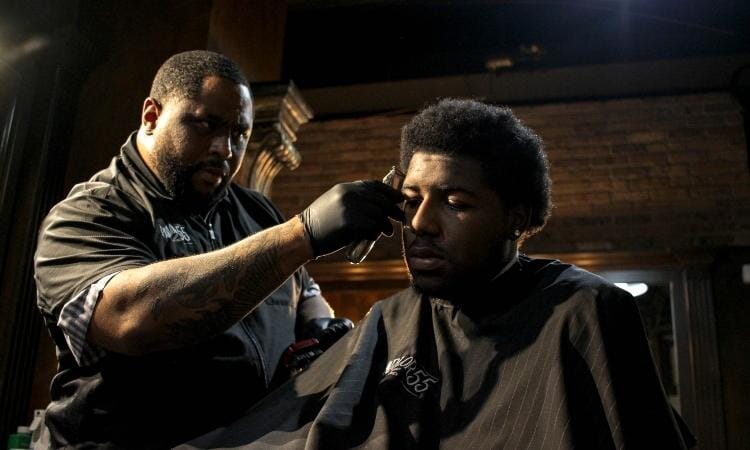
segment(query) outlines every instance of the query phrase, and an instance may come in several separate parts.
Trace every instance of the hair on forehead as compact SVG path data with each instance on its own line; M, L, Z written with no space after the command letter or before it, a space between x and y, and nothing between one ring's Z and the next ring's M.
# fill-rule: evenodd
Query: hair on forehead
M150 97L162 103L171 99L196 98L200 93L204 78L211 76L218 76L229 80L239 85L243 85L249 88L249 82L235 62L225 56L218 53L204 50L193 50L174 55L164 62L155 75L150 92Z
M535 132L523 124L513 113L510 108L492 105L473 100L448 98L440 101L423 109L402 128L400 155L402 170L406 170L415 152L419 151L473 159L480 163L485 181L493 188L508 207L525 206L531 210L530 233L538 231L545 225L551 211L551 181L549 175L549 164L540 138Z

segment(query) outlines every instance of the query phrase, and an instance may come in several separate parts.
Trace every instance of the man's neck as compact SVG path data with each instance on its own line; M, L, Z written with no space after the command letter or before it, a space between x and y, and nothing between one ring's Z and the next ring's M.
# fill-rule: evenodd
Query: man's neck
M156 167L156 163L153 157L153 151L152 153L154 137L147 135L144 128L140 127L137 132L136 137L136 149L141 158L149 170L158 178Z
M430 295L449 302L453 304L460 305L464 307L474 305L474 308L478 306L481 308L482 306L492 308L492 304L485 304L488 300L496 297L498 293L498 286L503 285L504 276L519 262L519 254L517 249L514 249L510 258L504 263L499 271L490 279L486 281L473 280L472 282L467 281L460 286L460 290L454 292L449 295L442 296Z
M517 247L514 251L512 256L505 266L490 280L490 284L494 283L497 280L513 266L518 260L518 252Z

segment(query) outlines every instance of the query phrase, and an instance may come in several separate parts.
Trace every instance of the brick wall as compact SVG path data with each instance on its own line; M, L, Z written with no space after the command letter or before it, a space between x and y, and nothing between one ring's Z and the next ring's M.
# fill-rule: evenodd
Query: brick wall
M554 211L548 226L524 245L528 253L595 251L639 251L711 248L722 245L750 245L750 173L740 108L726 92L703 94L563 103L515 107L516 114L541 135L545 142L552 168ZM282 172L274 183L272 198L286 214L295 214L334 183L362 178L380 178L397 160L400 128L414 113L381 115L359 118L314 121L302 127L297 145L303 156L302 166L294 172ZM398 258L398 244L394 238L375 248L374 258Z

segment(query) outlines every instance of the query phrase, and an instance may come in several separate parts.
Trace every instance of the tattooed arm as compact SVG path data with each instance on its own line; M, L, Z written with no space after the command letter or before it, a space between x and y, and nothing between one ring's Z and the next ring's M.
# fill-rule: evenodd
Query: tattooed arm
M319 197L297 217L244 239L226 248L204 254L163 261L135 269L126 270L113 277L104 290L95 308L87 335L89 342L111 351L133 355L180 347L222 332L246 315L302 265L314 257L335 251L351 242L365 238L373 238L392 229L388 216L402 218L403 212L396 206L404 198L399 191L375 181L338 184Z
M116 275L105 288L94 312L88 332L89 341L108 350L133 355L180 347L220 333L238 321L256 307L261 301L281 284L299 267L313 257L312 248L301 221L296 217L284 223L253 235L223 249L204 254L163 261L139 268L127 270Z

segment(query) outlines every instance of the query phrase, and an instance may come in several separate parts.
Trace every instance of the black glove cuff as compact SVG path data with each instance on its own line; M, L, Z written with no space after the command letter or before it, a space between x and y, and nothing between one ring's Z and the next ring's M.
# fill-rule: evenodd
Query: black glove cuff
M310 221L308 214L310 214L306 208L305 210L297 215L297 216L302 223L307 237L311 245L313 252L313 256L316 260L319 257L321 252L312 236L312 234L309 223Z

